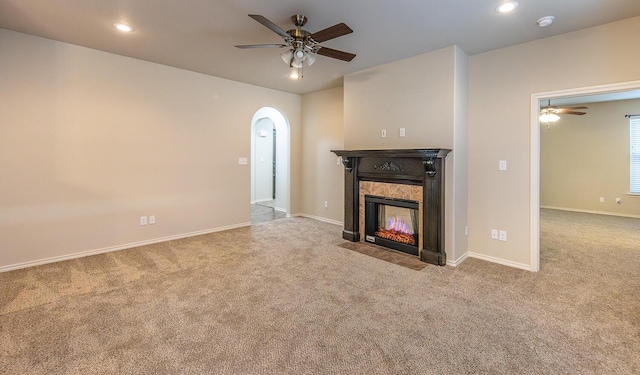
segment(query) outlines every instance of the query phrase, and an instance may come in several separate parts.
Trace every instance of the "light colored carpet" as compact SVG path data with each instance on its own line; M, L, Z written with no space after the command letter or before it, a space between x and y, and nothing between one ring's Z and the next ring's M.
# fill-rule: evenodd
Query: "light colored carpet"
M536 274L468 258L459 268L429 266L419 272L339 247L341 228L304 218L283 219L249 227L0 274L0 374L118 374L122 373L197 374L640 374L640 220L550 211L542 211L542 271Z

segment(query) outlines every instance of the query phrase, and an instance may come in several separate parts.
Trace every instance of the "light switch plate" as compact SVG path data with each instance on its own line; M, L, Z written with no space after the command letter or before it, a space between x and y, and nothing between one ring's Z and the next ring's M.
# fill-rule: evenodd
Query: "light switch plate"
M248 159L246 158L239 158L239 164L242 165L247 165L248 163Z
M500 160L499 163L499 170L502 171L506 171L507 169L507 161L505 160Z

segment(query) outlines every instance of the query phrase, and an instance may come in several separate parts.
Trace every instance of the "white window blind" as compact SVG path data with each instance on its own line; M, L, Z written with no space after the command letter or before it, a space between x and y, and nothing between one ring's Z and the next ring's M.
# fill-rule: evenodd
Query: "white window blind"
M640 194L640 117L632 117L630 120L630 193Z

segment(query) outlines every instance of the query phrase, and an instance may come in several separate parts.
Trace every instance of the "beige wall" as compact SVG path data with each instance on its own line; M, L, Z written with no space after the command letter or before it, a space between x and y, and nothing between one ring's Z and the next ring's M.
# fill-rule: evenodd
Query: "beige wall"
M250 156L250 121L256 110L268 105L283 112L291 124L291 172L290 213L302 213L342 221L341 211L332 201L342 199L342 170L326 150L333 148L407 148L446 147L455 150L447 159L447 255L451 262L467 252L460 233L465 223L465 168L468 180L469 254L523 268L529 265L530 134L529 130L531 94L587 86L639 80L640 49L634 48L640 29L639 17L476 55L468 58L455 46L345 76L343 145L338 139L339 116L330 117L339 106L338 93L330 90L301 97L0 29L0 174L4 177L0 189L0 267L118 246L247 223L249 219L250 166L238 166L238 158ZM490 240L490 229L508 230L508 242ZM153 226L138 226L138 217L155 214L159 222ZM468 61L468 120L465 125L465 65ZM309 175L311 167L326 168L327 174ZM315 133L329 141L321 147L313 142ZM498 160L508 160L508 171L498 172ZM406 138L398 138L398 128L406 127ZM330 201L329 210L316 206L326 200ZM380 138L380 129L388 129L388 138ZM302 190L303 161L306 189ZM303 111L307 127L301 128ZM337 127L324 130L326 123Z
M291 169L290 212L300 211L301 133L300 96L257 87L0 29L0 177L0 269L86 251L91 251L248 223L250 219L250 165L238 165L238 158L250 156L251 119L255 111L264 106L275 107L286 116L291 126ZM156 215L157 225L138 226L139 216Z
M540 134L540 205L554 208L621 215L634 215L640 217L640 197L632 197L628 195L630 166L629 156L629 119L624 115L640 113L640 99L586 104L589 108L586 115L580 116L565 115L548 129L544 126ZM606 198L604 204L599 201L600 197ZM621 204L616 203L615 198L621 198Z
M302 120L303 134L302 143L303 155L302 188L304 195L302 206L303 213L308 216L342 224L344 220L344 167L337 164L337 156L329 151L343 148L343 88L339 87L305 95L302 98ZM326 200L329 207L323 207Z
M442 148L453 148L453 134L454 56L455 46L368 69L344 77L344 107L345 119L344 144L346 149ZM403 126L406 130L406 137L400 139L398 130ZM381 138L381 129L387 129L387 138Z
M461 230L463 237L466 224L466 166L467 56L458 48L454 46L365 70L345 76L344 82L345 100L345 122L344 141L346 149L447 148L454 150L446 159L445 173L446 192L445 205L445 247L448 262L455 261L466 253L466 241L456 242ZM456 161L456 142L460 145L460 160ZM406 130L406 138L399 137L399 130L403 126ZM381 129L387 129L387 138L381 138ZM456 218L456 210L460 210L461 218ZM456 188L455 183L461 184Z
M469 252L482 257L515 266L529 267L530 263L530 118L531 94L550 91L636 80L640 79L638 64L640 60L640 49L635 48L640 30L640 18L636 17L622 21L476 55L470 57L469 128ZM490 239L490 229L500 229L508 231L508 242L503 242ZM502 172L498 170L498 160L508 160L508 170Z

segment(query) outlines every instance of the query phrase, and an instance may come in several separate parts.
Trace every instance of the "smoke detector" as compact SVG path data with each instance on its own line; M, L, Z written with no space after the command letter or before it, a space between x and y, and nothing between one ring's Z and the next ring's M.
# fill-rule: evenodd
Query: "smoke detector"
M546 27L552 24L555 18L554 16L547 16L540 18L537 22L537 24L541 27Z

